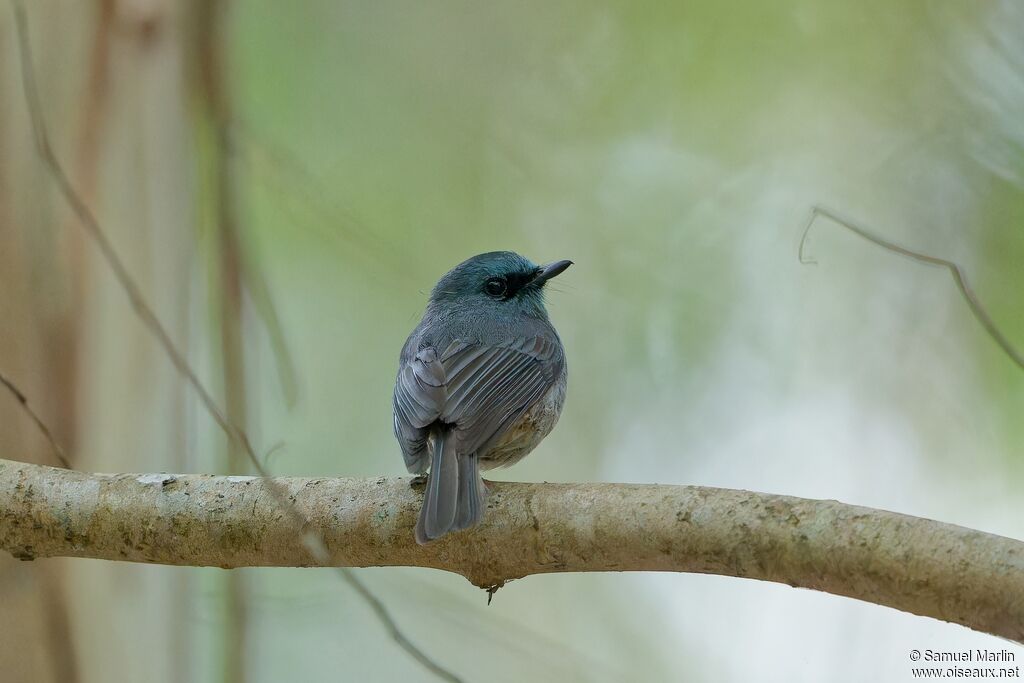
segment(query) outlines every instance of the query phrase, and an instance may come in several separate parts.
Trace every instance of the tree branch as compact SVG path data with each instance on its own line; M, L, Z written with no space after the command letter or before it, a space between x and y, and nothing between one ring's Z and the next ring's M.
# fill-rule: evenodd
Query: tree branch
M71 465L63 450L47 425L29 405L27 397L15 384L0 373L0 383L15 399L24 413L31 419L40 433L48 443L56 460L66 469L71 469Z
M1024 643L1024 542L930 520L840 503L724 489L666 485L490 483L489 515L477 530L452 535L423 548L414 542L412 531L422 495L406 477L371 479L278 478L274 482L325 543L334 566L427 566L461 574L479 587L491 588L534 573L597 571L668 571L709 573L778 582L833 593L955 623ZM100 475L0 460L0 548L20 558L65 556L190 566L308 566L317 564L263 478L202 475L132 474Z
M1019 368L1024 369L1024 354L1013 345L996 324L971 287L964 270L955 262L904 247L876 235L855 223L828 209L818 206L813 206L800 243L798 254L801 263L807 265L817 265L817 261L805 256L805 249L809 234L818 216L823 216L866 240L895 254L929 265L942 267L948 270L971 312L986 332Z

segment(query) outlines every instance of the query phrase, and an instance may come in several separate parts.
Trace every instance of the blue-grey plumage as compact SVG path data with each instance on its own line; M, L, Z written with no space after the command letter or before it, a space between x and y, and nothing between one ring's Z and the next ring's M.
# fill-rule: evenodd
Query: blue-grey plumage
M533 450L553 428L564 404L567 372L563 347L544 307L544 284L570 266L571 261L558 261L541 267L512 252L491 252L468 259L444 275L432 291L424 316L402 349L394 394L394 429L410 473L429 473L415 539L422 545L447 533L475 526L483 517L487 494L479 471L513 464Z

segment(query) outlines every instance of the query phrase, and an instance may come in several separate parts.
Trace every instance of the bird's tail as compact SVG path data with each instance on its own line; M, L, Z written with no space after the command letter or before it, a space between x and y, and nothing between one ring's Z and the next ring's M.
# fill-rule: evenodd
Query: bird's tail
M479 472L477 455L458 455L459 485L456 518L452 530L463 530L477 525L482 519L484 514L486 498L486 491L483 480Z
M447 430L438 430L434 435L430 467L423 504L415 533L416 541L422 545L436 539L449 532L469 528L479 523L484 514L485 491L478 469L477 456L458 454L455 450L455 441Z

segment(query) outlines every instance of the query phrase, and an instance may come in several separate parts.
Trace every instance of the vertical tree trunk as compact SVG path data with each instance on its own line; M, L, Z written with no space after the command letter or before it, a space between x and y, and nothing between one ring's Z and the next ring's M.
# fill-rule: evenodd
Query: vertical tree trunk
M232 104L226 65L226 36L225 23L228 6L224 0L199 0L196 5L197 86L208 135L206 161L207 175L214 190L212 201L213 206L217 281L216 300L219 310L220 357L227 418L243 431L248 429L248 413L243 328L245 312L243 290L244 255L239 234L237 197L230 153L230 127L232 119ZM246 574L233 572L226 575L226 616L224 632L223 682L242 683L246 680L246 643L248 627ZM228 470L235 474L243 474L249 471L246 455L235 441L228 440Z
M0 370L24 391L34 410L44 419L59 442L69 451L76 438L75 397L77 348L73 320L72 292L77 291L77 274L68 269L68 255L61 250L59 223L64 214L55 207L52 187L34 149L31 125L22 92L16 36L9 6L4 6L0 24L0 201L0 321ZM66 562L45 567L0 557L0 669L4 682L79 681L81 676L69 609ZM32 462L55 464L51 448L19 408L15 400L5 392L0 397L0 445L13 448ZM50 24L46 30L54 49L46 56L36 55L43 65L56 64L76 51L77 23L84 21L88 13L69 9L66 20L57 21L53 6L33 6L33 11ZM67 78L39 86L44 97L64 107L70 99Z
M95 30L109 45L82 46L79 59L65 57L56 64L83 64L69 76L68 90L76 99L71 107L45 100L51 132L74 131L82 136L76 140L55 134L56 152L84 200L91 205L134 278L177 344L186 346L194 238L191 184L189 180L191 134L185 104L183 14L174 0L117 0L113 7L101 1L97 19L111 24ZM82 284L74 288L75 353L79 359L75 396L77 425L76 465L107 470L123 467L185 468L185 389L163 353L140 324L109 269L73 217L39 225L38 229L62 229L74 267L62 262L61 267L81 274ZM123 680L170 681L187 679L189 658L183 656L182 623L186 617L188 585L185 573L89 563L72 567L70 574L83 680L92 681ZM65 21L63 13L47 17L29 4L30 19L37 28L52 33L51 21ZM39 57L37 79L47 85L57 77ZM35 42L37 53L61 48L52 40ZM131 449L143 446L152 450L140 461ZM81 32L81 24L67 19L69 31ZM61 201L60 217L67 217L62 198L54 194L51 201ZM99 613L106 619L103 629L95 626ZM60 395L59 386L49 386L46 392ZM106 70L96 61L107 59Z

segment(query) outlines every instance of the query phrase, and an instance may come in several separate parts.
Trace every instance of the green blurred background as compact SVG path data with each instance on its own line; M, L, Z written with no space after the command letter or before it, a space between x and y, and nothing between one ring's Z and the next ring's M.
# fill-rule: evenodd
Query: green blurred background
M390 398L398 352L439 275L473 253L510 248L538 262L570 257L577 264L554 285L548 308L567 348L571 383L562 422L532 457L494 477L530 481L609 481L699 484L843 500L1024 538L1024 375L979 327L946 272L894 256L821 219L807 244L818 265L801 265L796 251L812 204L831 206L892 240L961 263L1003 333L1024 347L1024 6L1017 2L517 2L513 3L146 0L33 0L27 3L38 83L57 154L179 345L259 446L276 474L367 476L405 473L391 430ZM359 572L415 642L468 681L910 681L909 649L1024 649L953 625L786 586L711 576L633 574L539 576L510 583L488 607L485 594L458 577L430 570L380 569ZM58 560L21 563L0 559L0 667L9 681L432 680L388 638L365 604L330 572L298 569L224 571ZM102 471L245 471L135 315L32 149L10 8L3 4L0 23L0 370L20 384L83 469ZM48 462L47 450L12 400L0 399L1 457Z

